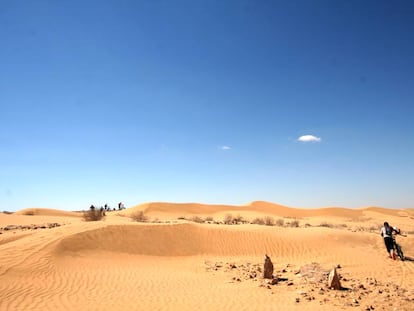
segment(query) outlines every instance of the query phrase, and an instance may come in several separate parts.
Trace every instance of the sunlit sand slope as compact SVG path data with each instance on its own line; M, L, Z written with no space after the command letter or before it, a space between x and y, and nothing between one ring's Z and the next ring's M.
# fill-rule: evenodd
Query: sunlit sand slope
M27 217L44 222L61 218L60 227L31 230L0 230L0 310L270 310L364 310L372 305L376 310L389 310L391 302L400 311L414 310L414 240L410 233L414 230L410 212L372 208L353 210L338 208L307 210L289 208L265 202L256 202L245 206L218 205L153 203L139 206L119 212L112 212L101 222L84 222L81 217L50 216L50 211L38 211L38 216L0 214L1 223L25 221ZM217 217L233 211L247 210L252 217L265 215L302 219L298 227L252 225L199 224L177 220L178 216L196 214ZM404 262L389 259L378 231L356 231L352 229L355 224L370 223L380 225L386 219L400 226L410 234L398 238L408 258ZM324 284L313 284L294 272L303 266L315 263L328 270L339 264L344 286L350 291L337 292L329 291ZM276 274L290 280L268 287L259 270L253 278L243 272L251 266L262 267L265 253L272 258ZM158 223L136 223L126 216L140 210L151 217L159 217ZM344 225L330 227L308 226L303 222L318 223L325 218L328 224L333 220ZM315 299L305 300L303 293Z

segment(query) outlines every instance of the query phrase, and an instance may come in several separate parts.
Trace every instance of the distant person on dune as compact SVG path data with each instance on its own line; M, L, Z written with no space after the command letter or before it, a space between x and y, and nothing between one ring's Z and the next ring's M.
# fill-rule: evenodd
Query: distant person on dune
M385 245L390 258L396 259L396 255L393 249L393 241L392 234L394 233L399 234L401 230L396 227L391 227L388 222L384 222L384 226L381 229L380 233L384 240Z

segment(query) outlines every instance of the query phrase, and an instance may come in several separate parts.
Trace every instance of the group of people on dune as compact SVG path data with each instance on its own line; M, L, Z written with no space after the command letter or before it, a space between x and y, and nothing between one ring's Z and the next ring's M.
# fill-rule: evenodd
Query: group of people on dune
M99 210L103 216L105 216L105 212L108 211L114 211L117 209L115 208L111 209L108 204L104 204L106 205L100 207ZM120 202L118 204L118 210L122 210L125 209L124 203ZM90 210L95 210L97 209L93 204L90 206Z

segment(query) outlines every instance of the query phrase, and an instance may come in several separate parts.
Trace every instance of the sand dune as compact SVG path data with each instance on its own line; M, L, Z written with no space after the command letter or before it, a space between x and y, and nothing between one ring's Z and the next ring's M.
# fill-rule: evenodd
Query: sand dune
M375 212L391 216L397 216L403 212L408 215L413 214L408 210L396 210L377 207L369 207L358 209L354 209L335 207L329 207L314 209L306 209L294 208L268 202L260 201L256 201L248 204L240 206L232 205L214 205L191 203L173 203L157 202L138 205L121 212L124 215L129 215L134 212L139 211L143 211L149 215L180 215L184 216L191 215L208 215L221 214L225 212L230 213L262 213L267 215L271 215L285 217L311 217L324 216L343 217L354 218L361 217L366 212Z
M414 230L412 215L409 210L391 210L373 207L354 209L339 208L297 209L266 202L253 202L242 206L171 203L146 203L122 211L109 213L103 221L86 222L74 213L54 210L30 209L31 216L24 210L12 215L0 214L0 280L0 310L264 310L368 310L389 310L391 304L399 310L414 310L414 239L411 235ZM409 258L405 262L389 259L377 229L385 219L401 227L409 236L397 238ZM195 223L181 218L195 215L220 220L227 214L242 215L250 218L267 216L286 220L283 226L267 226L254 224L224 225L219 222ZM303 272L305 266L320 267L320 271L326 271L339 264L343 286L348 289L339 292L326 288L326 283L319 283ZM283 281L276 285L268 285L258 269L263 268L263 254L268 254L273 260L275 272ZM34 229L20 229L4 230L6 225L27 223L27 219L41 223L60 220L61 226L51 228L38 226ZM150 218L146 223L135 223L128 217L141 210ZM289 227L291 219L299 219L299 227Z
M91 252L100 251L150 256L189 256L202 255L225 256L261 256L265 253L286 257L294 257L296 253L306 253L311 256L326 254L339 243L343 245L351 245L355 247L365 247L373 244L376 239L373 235L363 237L348 231L337 232L333 240L325 238L332 234L331 229L323 228L308 228L305 235L299 230L292 228L245 226L230 226L190 224L158 225L112 225L72 235L61 240L55 250L60 255L78 255L83 252ZM326 240L322 245L318 245L322 239Z
M17 215L42 216L55 216L78 217L82 217L81 213L76 212L72 212L54 209L40 208L28 208L16 212L15 214Z
M0 227L10 225L21 225L40 224L57 222L62 223L68 223L80 221L83 213L65 211L53 209L35 208L29 208L27 209L21 210L11 214L0 213Z

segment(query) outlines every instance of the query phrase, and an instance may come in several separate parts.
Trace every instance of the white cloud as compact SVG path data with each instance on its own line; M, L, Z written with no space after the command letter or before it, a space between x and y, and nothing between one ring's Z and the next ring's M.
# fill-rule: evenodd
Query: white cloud
M321 138L313 135L303 135L298 138L298 141L305 142L320 142L321 140Z
M231 147L227 146L221 146L220 149L223 150L231 150Z

